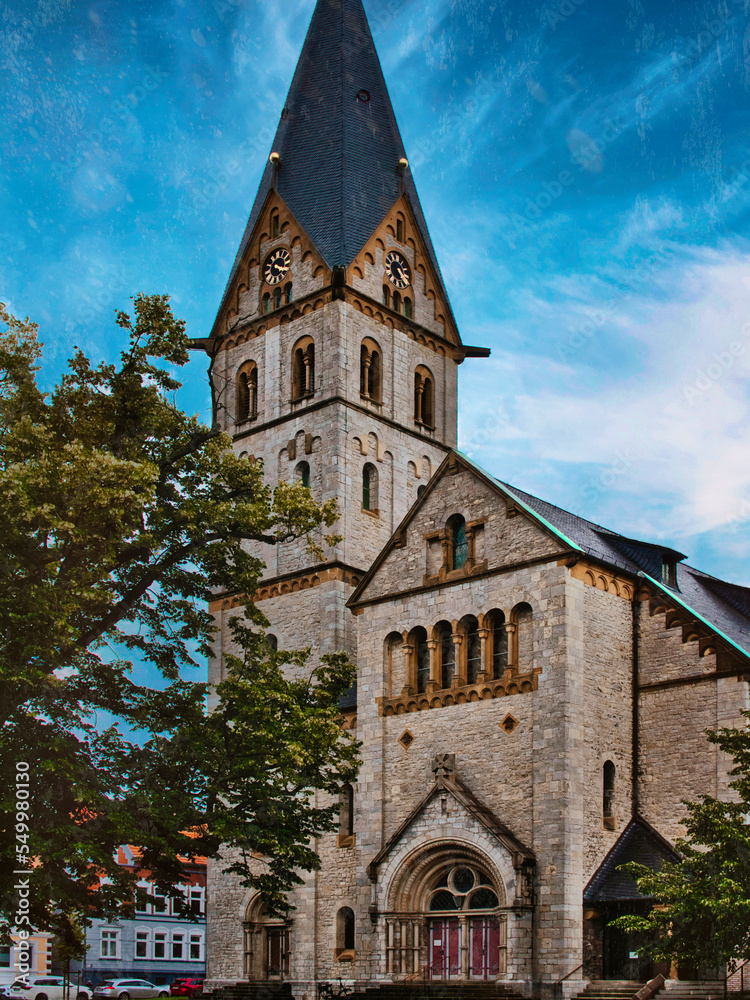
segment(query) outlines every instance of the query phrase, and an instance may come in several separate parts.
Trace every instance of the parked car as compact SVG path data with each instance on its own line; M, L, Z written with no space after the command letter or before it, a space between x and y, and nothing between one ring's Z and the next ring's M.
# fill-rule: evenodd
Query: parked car
M84 986L79 986L72 982L66 984L64 977L52 976L29 977L28 982L17 981L11 985L8 991L8 997L12 1000L63 1000L91 1000L92 994L90 990Z
M151 998L164 998L169 997L169 990L163 986L157 986L149 982L138 979L111 979L104 981L95 988L93 994L94 1000L151 1000Z
M170 987L170 992L171 996L175 996L192 997L203 992L204 979L187 978L183 979L178 979L173 981Z

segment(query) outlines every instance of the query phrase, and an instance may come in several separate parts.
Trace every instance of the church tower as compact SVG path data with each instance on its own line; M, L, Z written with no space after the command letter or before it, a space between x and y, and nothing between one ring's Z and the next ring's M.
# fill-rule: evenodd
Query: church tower
M335 496L341 516L334 529L344 539L320 563L301 543L258 551L267 568L258 598L281 648L313 647L315 654L344 650L356 656L352 616L344 604L457 438L457 367L465 357L487 357L489 351L462 345L426 224L361 0L318 0L252 210L208 341L217 421L232 437L238 454L263 462L269 484L303 478L319 502ZM210 679L219 680L222 660L217 655Z

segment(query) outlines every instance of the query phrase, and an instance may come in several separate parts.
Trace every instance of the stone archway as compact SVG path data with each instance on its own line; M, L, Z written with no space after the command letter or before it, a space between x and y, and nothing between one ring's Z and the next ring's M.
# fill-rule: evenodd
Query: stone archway
M454 842L442 842L426 846L404 859L393 879L388 896L388 910L385 914L386 974L398 977L411 975L424 971L429 978L437 980L464 979L494 980L505 975L507 967L507 904L502 878L493 861L471 845Z
M290 973L291 943L291 926L289 921L281 918L269 916L259 896L255 896L250 902L247 907L243 924L244 938L243 977L250 981L280 981L288 978Z

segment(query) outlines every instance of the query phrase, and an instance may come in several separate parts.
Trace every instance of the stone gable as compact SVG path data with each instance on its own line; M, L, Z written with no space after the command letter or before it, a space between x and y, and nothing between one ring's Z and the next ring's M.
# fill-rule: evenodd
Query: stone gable
M521 566L535 560L542 561L566 552L564 544L538 525L528 513L507 502L501 491L495 489L470 468L459 463L454 473L448 465L443 469L439 483L435 483L393 541L384 558L355 599L357 605L398 593L444 582L457 582L481 575ZM453 514L460 514L474 533L475 541L474 565L462 573L440 575L445 553L440 535Z

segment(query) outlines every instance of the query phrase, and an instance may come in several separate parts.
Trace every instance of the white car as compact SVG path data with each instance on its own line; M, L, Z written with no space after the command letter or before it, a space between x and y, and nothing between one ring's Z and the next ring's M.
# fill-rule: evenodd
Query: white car
M115 980L106 980L96 987L94 991L94 1000L151 1000L151 998L169 998L169 989L163 986L157 986L147 981L136 979L117 979Z
M54 1000L91 1000L92 992L84 986L78 986L72 982L66 984L64 977L52 976L29 977L27 982L17 981L8 989L8 997L14 1000Z

